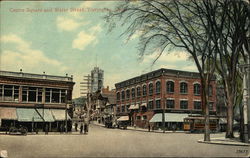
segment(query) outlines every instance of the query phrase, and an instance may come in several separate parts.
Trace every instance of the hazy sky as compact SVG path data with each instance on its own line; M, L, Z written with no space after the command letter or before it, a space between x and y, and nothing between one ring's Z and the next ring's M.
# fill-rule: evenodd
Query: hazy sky
M187 55L182 52L176 52L162 56L152 68L151 65L156 54L145 56L143 60L138 60L138 35L133 36L128 42L126 37L119 37L125 28L119 27L109 34L107 31L107 25L103 17L107 12L108 8L112 11L117 2L113 1L108 1L104 2L96 1L78 2L80 1L70 2L55 1L53 2L16 2L1 2L1 10L0 33L1 37L0 54L0 69L7 71L18 71L23 68L23 72L41 74L45 71L49 75L58 75L63 76L67 73L73 76L75 84L73 95L74 98L80 96L80 83L85 75L89 74L93 67L97 65L104 70L104 85L113 88L115 83L161 68L165 68L192 71L197 71L195 66L191 61L187 61ZM74 12L71 8L76 8L81 9L80 12Z

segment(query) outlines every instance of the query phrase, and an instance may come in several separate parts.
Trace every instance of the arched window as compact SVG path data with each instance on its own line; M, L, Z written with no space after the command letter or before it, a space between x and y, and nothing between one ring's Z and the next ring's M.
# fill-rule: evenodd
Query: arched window
M162 82L158 81L156 83L156 94L159 94L161 90L161 83Z
M131 92L132 96L132 98L135 98L135 88L132 88Z
M188 87L187 83L183 82L181 82L180 85L180 93L185 94L187 94L188 90Z
M126 92L122 91L122 100L126 99L125 98L125 93Z
M149 95L152 95L153 93L153 83L150 83L149 86Z
M117 100L120 100L120 92L117 92Z
M200 88L201 88L200 84L196 83L195 85L194 83L194 95L200 95Z
M128 90L130 89L126 90L126 98L129 99L130 97L130 90Z
M166 85L167 91L167 93L174 93L174 82L172 81L167 81Z
M137 97L140 97L141 95L141 88L139 87L137 87Z
M143 85L143 96L146 96L147 94L147 86L145 85Z

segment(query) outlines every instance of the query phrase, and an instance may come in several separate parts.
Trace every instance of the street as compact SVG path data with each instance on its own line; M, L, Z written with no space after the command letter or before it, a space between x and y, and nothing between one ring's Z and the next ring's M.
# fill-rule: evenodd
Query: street
M81 134L74 132L71 134L58 134L60 133L46 135L42 134L38 135L19 136L15 135L0 135L0 151L7 150L8 157L12 158L15 157L75 157L148 157L246 157L249 153L249 147L245 146L217 145L211 144L197 143L197 140L203 139L203 134L170 133L159 133L138 131L132 130L110 129L95 125L91 125L88 135ZM224 133L220 133L218 134L212 134L211 137L224 137Z

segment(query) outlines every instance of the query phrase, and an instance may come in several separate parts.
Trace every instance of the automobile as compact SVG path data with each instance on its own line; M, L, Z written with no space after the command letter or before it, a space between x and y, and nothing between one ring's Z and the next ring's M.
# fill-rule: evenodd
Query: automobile
M25 135L26 136L28 131L27 127L21 126L19 128L15 127L10 127L9 132L10 136L11 134L20 135Z

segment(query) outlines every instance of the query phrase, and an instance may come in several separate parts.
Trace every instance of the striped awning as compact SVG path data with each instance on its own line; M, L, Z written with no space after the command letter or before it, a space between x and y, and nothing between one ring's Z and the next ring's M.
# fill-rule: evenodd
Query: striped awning
M66 115L65 114L65 110L61 109L51 109L52 113L53 116L56 121L62 121L66 119L65 117ZM67 113L67 120L70 120L71 118Z
M127 116L121 116L121 117L116 120L119 121L128 121L129 119L129 117Z
M23 122L53 122L55 121L50 110L51 109L38 109L36 110L32 108L18 108L16 109L18 121Z
M6 107L1 107L0 110L0 119L15 120L17 120L16 108L6 108L8 107L4 108Z
M182 113L165 113L165 122L184 122L184 118L188 117L188 114ZM149 122L162 122L162 115L163 117L162 113L158 113L156 114L155 114Z

